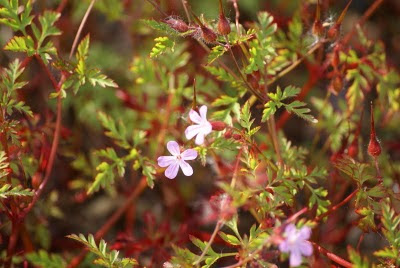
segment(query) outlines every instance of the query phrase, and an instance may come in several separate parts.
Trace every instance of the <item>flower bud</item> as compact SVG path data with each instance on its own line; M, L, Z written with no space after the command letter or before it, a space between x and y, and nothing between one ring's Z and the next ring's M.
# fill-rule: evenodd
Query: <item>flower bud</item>
M222 14L219 15L218 29L219 33L222 35L228 35L231 31L230 24L226 17Z
M234 134L232 135L233 139L237 140L241 140L242 136L239 134Z
M229 130L228 130L224 133L224 137L227 139L230 139L232 136L232 132Z
M179 32L184 33L182 32L187 32L189 29L189 27L183 20L171 17L168 17L165 21L171 28Z
M211 123L210 121L212 128L212 130L219 131L221 131L225 129L226 128L226 124L224 122L220 121L212 121Z
M202 37L206 43L215 43L215 42L217 39L217 35L214 31L209 28L205 26L203 26L202 25L201 30Z

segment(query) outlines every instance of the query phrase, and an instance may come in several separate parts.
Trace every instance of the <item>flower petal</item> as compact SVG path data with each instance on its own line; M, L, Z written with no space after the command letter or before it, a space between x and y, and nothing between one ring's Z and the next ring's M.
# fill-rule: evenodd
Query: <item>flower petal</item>
M160 156L159 158L158 156L157 162L158 160L158 165L161 167L165 167L169 166L175 162L176 162L176 157L174 156Z
M299 235L298 233L298 238L302 240L306 240L310 238L311 234L311 228L307 227L308 226L304 226L298 231Z
M210 122L206 121L207 122L203 122L202 125L202 132L206 135L210 134L212 131L212 126Z
M187 127L185 131L185 135L188 140L192 139L195 136L202 131L202 126L200 125L192 125L188 127Z
M283 241L279 244L279 250L282 252L289 252L289 243L285 240Z
M170 153L174 156L176 156L180 155L180 151L179 144L175 141L169 141L167 144L167 148Z
M199 132L201 133L198 133L196 137L195 142L197 145L202 145L204 143L204 139L205 135L203 132Z
M204 106L201 106L199 110L201 118L201 120L204 121L202 122L207 121L207 106L203 105Z
M195 110L191 109L189 113L189 117L192 122L199 124L201 123L202 119L200 116Z
M300 252L301 251L297 249L290 251L290 266L293 267L299 266L302 262L302 256Z
M171 164L165 171L165 176L170 179L174 179L176 177L179 170L179 166L178 162L175 162Z
M302 255L307 256L311 256L313 252L313 248L311 243L307 241L303 241L300 246L300 248L299 246Z
M192 160L196 159L198 154L196 150L192 149L188 149L184 151L181 155L182 159L185 160Z
M189 176L193 175L193 170L191 166L186 162L183 160L179 162L179 164L185 176Z
M292 223L290 224L289 224L285 227L284 236L287 237L295 236L297 234L297 230L296 226Z

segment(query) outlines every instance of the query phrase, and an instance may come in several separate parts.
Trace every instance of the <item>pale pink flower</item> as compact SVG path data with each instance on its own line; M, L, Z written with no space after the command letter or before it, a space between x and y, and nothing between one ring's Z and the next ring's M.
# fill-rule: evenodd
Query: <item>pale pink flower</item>
M189 115L190 120L195 124L190 126L186 128L185 132L186 138L190 140L191 139L195 136L196 136L195 142L198 146L204 143L204 139L206 135L210 134L212 130L212 126L211 124L207 119L207 106L203 105L204 106L201 106L199 110L200 114L195 111L192 109L190 110Z
M302 256L312 256L313 248L310 242L305 240L310 238L311 233L311 229L309 227L305 226L298 230L294 224L288 224L285 229L284 234L284 239L279 245L279 251L291 254L290 255L290 266L294 267L301 265L302 261Z
M191 176L193 173L193 168L184 160L192 160L196 159L197 155L197 151L193 149L187 149L181 153L180 148L178 143L174 141L169 141L167 144L167 149L173 156L161 156L157 158L159 167L169 167L165 171L165 176L170 179L174 179L177 175L180 167L182 170L185 176Z

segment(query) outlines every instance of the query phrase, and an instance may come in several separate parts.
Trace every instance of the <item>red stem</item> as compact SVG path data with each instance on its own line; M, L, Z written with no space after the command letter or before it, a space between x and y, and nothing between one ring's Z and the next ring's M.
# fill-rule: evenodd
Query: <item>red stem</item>
M329 210L315 218L316 223L317 222L321 220L325 217L331 214L342 206L349 202L354 196L358 191L358 189L357 189L354 191L347 197L341 202L338 204L330 208Z
M353 266L351 263L343 259L336 255L324 248L320 246L314 242L311 242L316 249L322 254L326 256L331 260L340 265L347 268L352 268Z

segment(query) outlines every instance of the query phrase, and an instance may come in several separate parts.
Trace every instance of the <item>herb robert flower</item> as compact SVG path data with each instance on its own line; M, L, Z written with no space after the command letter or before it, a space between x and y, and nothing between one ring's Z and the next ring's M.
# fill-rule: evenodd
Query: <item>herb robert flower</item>
M311 229L309 227L305 226L298 230L294 224L290 224L286 226L284 233L284 239L279 245L279 251L286 253L290 253L290 266L294 267L301 265L302 261L302 256L312 256L313 248L310 242L305 240L310 238L311 233Z
M169 156L162 156L158 157L158 165L161 167L169 167L165 171L165 176L170 179L174 179L177 175L180 167L185 176L191 176L193 173L193 168L184 160L193 160L197 158L197 151L193 149L188 149L182 152L180 150L179 144L175 141L169 141L167 144L167 150L173 155Z
M195 136L196 136L195 142L198 146L204 143L204 137L211 133L212 129L212 125L211 124L207 119L207 106L203 105L204 106L201 106L199 110L200 114L195 111L192 109L190 110L189 115L190 120L195 124L190 126L186 128L185 132L186 138L190 140L191 139Z

